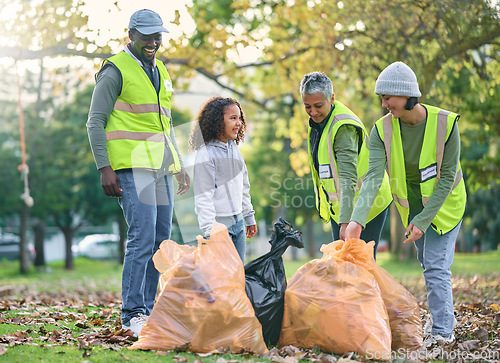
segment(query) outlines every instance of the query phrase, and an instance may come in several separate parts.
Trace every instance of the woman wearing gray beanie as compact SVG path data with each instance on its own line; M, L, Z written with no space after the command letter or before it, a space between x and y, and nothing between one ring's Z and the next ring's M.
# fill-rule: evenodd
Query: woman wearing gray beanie
M434 344L451 344L455 340L453 330L456 323L454 316L450 268L453 261L455 244L465 210L466 194L460 163L460 138L457 122L460 116L455 113L419 102L420 92L416 76L410 67L401 62L396 62L383 69L376 82L375 93L381 96L382 107L387 108L389 113L377 121L371 132L370 141L370 165L350 222L346 230L346 238L358 238L366 221L366 211L371 204L386 169L389 176L393 199L406 229L405 243L414 242L417 250L417 257L421 264L426 284L429 309L431 314L424 328L424 347L428 348Z

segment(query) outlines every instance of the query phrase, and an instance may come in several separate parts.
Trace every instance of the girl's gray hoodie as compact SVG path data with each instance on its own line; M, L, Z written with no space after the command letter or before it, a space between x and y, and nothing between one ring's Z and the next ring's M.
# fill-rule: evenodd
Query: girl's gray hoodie
M195 201L195 211L198 217L198 223L205 236L210 234L212 224L216 221L216 217L226 217L235 216L242 213L246 226L256 225L254 212L249 191L250 187L246 166L243 158L234 140L229 139L227 143L218 140L214 140L203 146L196 152L193 178Z

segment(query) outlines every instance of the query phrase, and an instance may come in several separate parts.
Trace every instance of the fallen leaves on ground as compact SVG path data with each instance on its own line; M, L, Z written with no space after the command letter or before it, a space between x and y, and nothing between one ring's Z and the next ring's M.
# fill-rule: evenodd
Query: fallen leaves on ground
M122 331L119 314L121 303L120 294L101 291L90 293L84 286L69 293L62 291L37 291L32 285L30 287L10 287L2 290L7 293L0 297L0 324L14 325L18 328L15 332L0 336L0 356L13 346L25 344L52 347L64 345L77 346L87 357L94 347L98 346L115 351L119 351L133 343L130 331ZM487 276L452 276L457 324L455 330L456 342L446 347L437 347L415 360L470 361L495 362L500 360L500 274L494 274ZM351 361L367 361L367 357L360 357L349 351L340 357L323 353L316 349L301 349L291 346L272 348L264 358L274 362L291 363L306 360L317 363L343 363ZM423 323L429 315L424 281L422 277L401 282L419 301ZM230 352L222 348L199 357L224 355ZM175 355L172 359L177 362L187 362L185 357ZM189 351L189 346L185 346L169 353ZM216 363L234 363L219 356ZM241 352L242 357L247 359L252 357L251 352ZM394 352L393 360L402 359L398 352ZM169 352L158 352L159 356Z

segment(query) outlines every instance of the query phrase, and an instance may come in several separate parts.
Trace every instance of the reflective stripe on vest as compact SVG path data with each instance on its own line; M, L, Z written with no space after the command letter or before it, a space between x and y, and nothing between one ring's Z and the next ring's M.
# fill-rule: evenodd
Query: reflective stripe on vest
M328 145L328 149L329 161L332 172L332 175L336 189L334 193L327 192L330 201L340 201L340 184L339 180L338 173L333 152L332 132L336 123L342 120L352 120L360 124L362 123L355 117L351 115L347 114L340 114L335 116L333 121L330 125L328 133L328 140L327 138ZM356 188L356 192L358 192L361 186L363 180L366 174L365 172L358 180ZM363 136L367 135L364 128L363 129ZM367 139L364 136L365 144Z
M114 106L114 110L123 111L137 114L148 113L156 113L160 112L160 115L167 116L165 117L171 118L171 110L165 107L161 107L159 108L158 104L139 104L133 105L129 103L117 101Z
M450 134L454 124L459 116L453 113L431 106L423 105L427 110L428 117L424 133L424 138L419 163L421 178L420 182L423 207L427 204L431 197L441 176L441 169L444 152L445 143ZM387 160L387 171L389 175L393 198L400 213L403 224L407 227L409 223L409 203L407 197L406 180L404 168L404 159L399 158L399 163L403 163L396 165L392 157L403 155L401 135L399 125L399 120L393 119L392 114L388 113L376 123L377 130L384 144ZM447 232L454 228L462 218L465 207L466 194L460 162L453 186L447 199L431 224L436 231L442 234ZM430 154L432 139L427 137L431 137L435 133L435 155ZM393 154L393 145L397 148L398 154ZM394 170L398 176L390 175ZM436 179L431 185L432 178ZM431 128L435 125L435 129Z

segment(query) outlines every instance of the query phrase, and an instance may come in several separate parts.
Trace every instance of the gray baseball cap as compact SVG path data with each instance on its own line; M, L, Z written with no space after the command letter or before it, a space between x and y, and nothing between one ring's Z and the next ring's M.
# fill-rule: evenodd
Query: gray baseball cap
M163 27L163 23L161 17L155 12L151 10L147 9L141 9L132 14L129 24L129 29L135 29L144 35L148 35L160 32L168 32L168 30Z

